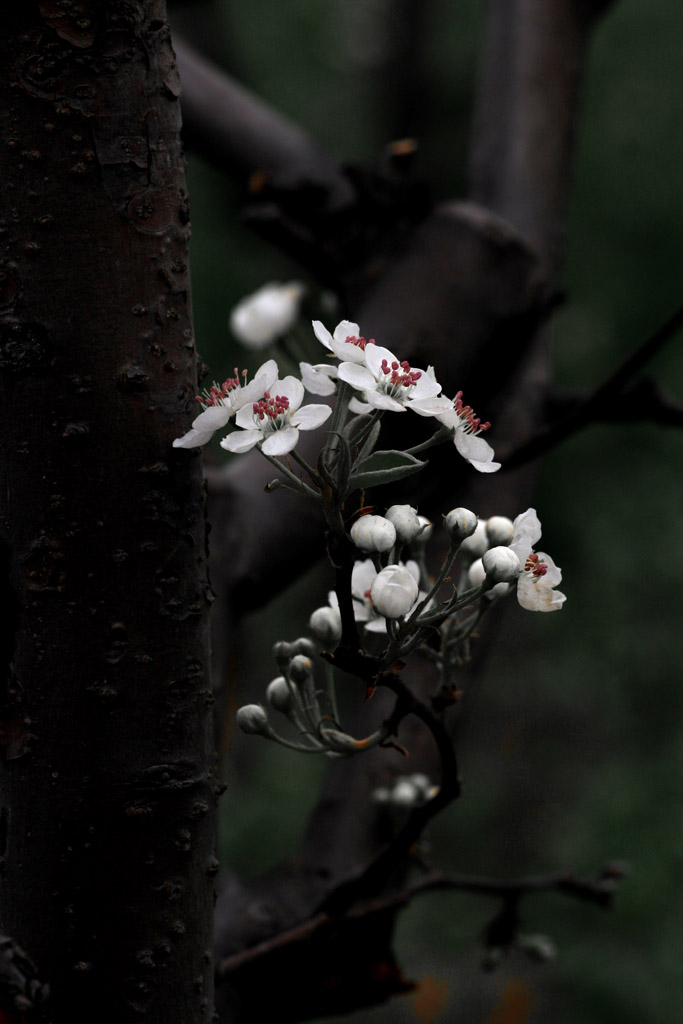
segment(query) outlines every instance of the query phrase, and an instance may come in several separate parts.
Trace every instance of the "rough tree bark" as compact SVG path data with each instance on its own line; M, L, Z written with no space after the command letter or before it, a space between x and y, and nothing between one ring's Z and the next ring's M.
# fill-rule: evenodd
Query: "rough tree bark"
M188 209L180 141L179 89L163 0L99 3L43 0L4 11L0 74L0 382L3 417L0 520L16 629L7 642L1 719L2 769L0 918L3 930L24 949L52 994L39 1019L65 1023L86 1006L97 1021L206 1022L212 1015L213 814L217 786L213 770L204 503L199 460L170 446L185 424L196 381L188 270Z

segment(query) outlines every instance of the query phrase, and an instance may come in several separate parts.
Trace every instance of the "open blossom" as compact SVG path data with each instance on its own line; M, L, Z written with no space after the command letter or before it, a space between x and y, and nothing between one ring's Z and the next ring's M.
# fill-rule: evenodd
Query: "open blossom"
M256 349L264 348L291 329L298 317L300 300L305 289L299 282L290 282L285 284L274 283L266 284L255 292L241 300L231 313L230 324L233 334L246 347Z
M560 609L566 598L564 594L553 589L561 582L562 575L561 571L547 554L533 551L533 545L541 538L541 525L534 508L531 508L514 519L514 530L510 548L518 558L522 569L517 581L517 594L520 605L526 609L547 612Z
M237 368L234 369L234 377L226 379L221 385L214 383L211 388L194 400L203 407L203 411L193 421L191 430L173 442L174 447L190 448L199 446L208 442L216 431L225 426L233 415L243 406L253 401L274 385L278 375L277 363L273 360L269 360L260 367L252 381L247 384L247 371L242 371L242 382Z
M454 443L457 450L474 468L481 472L496 472L500 467L500 463L493 461L494 455L493 449L480 435L490 427L490 422L482 423L480 418L475 415L471 406L464 406L462 400L462 392L459 391L447 410L436 417L445 426L454 431Z
M360 333L358 324L345 320L339 323L332 334L325 328L321 321L312 321L315 335L324 346L342 361L363 363L366 346L375 345L374 339L365 339Z
M425 371L411 366L407 361L399 361L389 349L368 342L362 352L362 361L358 359L342 362L338 369L338 378L345 381L362 393L364 400L370 407L401 412L408 408L423 416L435 416L448 410L452 403L439 395L442 386L436 381L432 366Z
M285 455L297 445L300 430L311 430L320 426L331 415L331 408L325 405L309 405L301 407L304 395L304 385L295 377L289 376L281 380L275 380L271 387L263 391L257 400L248 405L243 404L236 414L235 421L240 430L231 433L221 441L221 446L230 452L245 453L261 441L263 453L272 456Z
M386 633L386 624L384 616L375 607L371 598L371 589L378 574L372 559L366 559L355 563L352 573L352 582L351 586L354 616L356 622L364 624L364 628L369 632ZM408 610L412 610L416 602L425 596L417 593L420 574L419 567L416 562L410 560L404 564L399 562L399 568L407 570L414 581L416 590L416 596ZM335 591L330 591L328 595L329 604L334 608L338 608L338 599Z

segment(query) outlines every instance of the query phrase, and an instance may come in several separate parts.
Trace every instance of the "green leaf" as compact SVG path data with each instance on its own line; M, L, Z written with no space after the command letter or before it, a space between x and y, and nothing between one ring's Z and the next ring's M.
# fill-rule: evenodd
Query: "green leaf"
M391 450L376 452L357 464L349 480L348 493L354 489L369 488L389 483L417 473L428 464L402 451Z

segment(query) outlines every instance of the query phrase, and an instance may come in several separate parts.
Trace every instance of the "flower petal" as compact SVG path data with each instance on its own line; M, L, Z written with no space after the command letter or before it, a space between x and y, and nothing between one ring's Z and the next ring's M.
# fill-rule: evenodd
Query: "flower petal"
M188 449L200 446L210 441L214 434L214 430L205 431L201 431L191 428L186 434L181 437L173 440L173 448L183 448Z
M442 397L437 397L417 398L411 397L408 402L408 407L417 414L423 416L439 416L443 413L448 413L448 407L452 404L448 399Z
M457 451L480 472L496 472L500 467L500 463L493 462L494 452L490 445L481 437L473 434L469 434L460 428L455 430L454 441Z
M299 432L295 427L291 426L273 432L265 440L262 447L262 451L266 454L272 456L280 456L285 454L292 450L297 444L299 437Z
M235 422L237 426L245 430L254 429L261 422L255 416L253 410L253 403L242 406L238 411L235 417Z
M317 364L313 365L302 361L299 366L303 384L305 388L309 393L317 395L330 395L334 393L336 389L336 385L334 381L337 374L337 367L330 364Z
M338 368L338 378L348 383L353 387L358 390L364 391L376 388L376 379L367 367L358 363L350 362L342 362Z
M288 376L281 380L276 380L272 388L267 390L274 392L274 396L288 397L289 401L289 408L290 414L299 408L304 397L304 387L301 381L297 378L293 376Z
M262 435L260 431L255 429L249 430L241 430L232 432L220 441L220 445L226 450L235 453L242 453L247 451L254 447L261 439Z
M317 339L329 350L332 351L332 336L325 326L318 320L313 320L312 323L313 329Z
M231 417L233 410L229 404L212 406L207 408L196 417L192 424L193 429L202 432L210 431L212 433L226 425Z
M310 430L315 429L327 420L333 411L330 406L319 404L311 404L302 407L294 413L290 421L293 427L297 427L303 430Z
M400 362L394 354L386 348L376 345L367 345L365 349L365 361L366 365L377 381L386 375L382 374L381 366L385 359L390 367L393 362Z

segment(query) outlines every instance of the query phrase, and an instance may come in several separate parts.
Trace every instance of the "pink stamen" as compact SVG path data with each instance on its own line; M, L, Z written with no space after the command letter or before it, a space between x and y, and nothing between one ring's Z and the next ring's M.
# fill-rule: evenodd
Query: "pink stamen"
M400 363L394 359L389 367L388 361L384 358L381 364L381 372L389 377L388 383L393 386L412 387L418 382L422 375L421 371L416 371L412 370L410 364L405 360Z
M472 407L463 405L462 398L463 391L459 390L454 399L454 407L456 412L463 422L466 433L477 434L481 433L491 428L491 423L487 421L483 423L480 418L475 415Z
M271 397L270 393L266 390L262 399L252 405L253 414L261 420L267 417L273 420L282 415L288 410L290 402L286 396L279 396Z
M353 336L347 336L345 340L346 343L351 344L360 348L363 352L368 344L375 344L375 339L366 339L361 336L357 337Z
M536 580L542 577L548 572L548 564L540 562L539 556L536 552L532 552L528 557L525 563L524 569L532 575Z
M234 368L234 377L226 379L220 387L215 381L209 390L205 390L202 395L195 396L195 401L206 408L221 405L226 397L234 390L242 387L239 378L239 372L237 368ZM242 374L246 385L248 371L243 369Z

